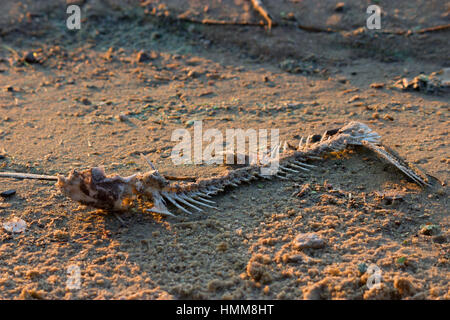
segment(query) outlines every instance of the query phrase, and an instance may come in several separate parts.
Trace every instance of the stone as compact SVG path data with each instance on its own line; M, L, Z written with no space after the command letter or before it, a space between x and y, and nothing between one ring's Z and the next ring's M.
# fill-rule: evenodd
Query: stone
M434 225L430 224L431 225L426 225L421 227L420 233L424 235L430 236L434 235L438 235L440 232L440 228L438 225Z
M137 61L141 63L144 62L150 61L151 59L151 58L146 52L142 51L140 51L137 55Z
M0 193L0 196L6 198L6 197L10 197L14 195L15 193L16 195L16 190L12 189L8 190L7 190Z
M434 243L443 244L447 242L447 237L444 235L436 235L438 236L434 236L432 240L433 240Z
M24 61L28 63L33 64L39 63L39 61L35 52L28 52L24 57Z
M337 3L334 9L335 12L343 12L345 7L345 3L344 2L341 2Z
M293 244L294 248L300 250L304 249L309 248L317 249L322 248L326 245L325 240L324 240L316 234L314 233L299 233L295 238L293 242Z

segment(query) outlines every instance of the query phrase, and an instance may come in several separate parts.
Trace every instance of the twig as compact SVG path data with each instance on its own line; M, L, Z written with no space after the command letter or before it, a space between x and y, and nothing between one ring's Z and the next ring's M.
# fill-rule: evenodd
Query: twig
M213 19L208 19L206 18L201 20L189 17L181 16L179 16L175 18L173 17L164 17L164 19L166 19L170 21L182 21L190 23L200 24L211 25L231 25L252 26L263 26L265 25L261 22L256 22L258 23L253 22L237 21L217 20ZM151 15L160 18L159 16L148 13ZM275 26L275 22L271 25Z
M380 30L381 33L386 34L402 35L421 34L433 32L445 31L450 30L450 24L446 25L440 25L432 27L424 28L416 31L410 30L406 30L384 29ZM358 31L365 31L367 30L363 27L352 30L344 30L340 29L324 28L309 26L297 25L300 29L311 32L318 32L337 33L341 32L350 33L354 33Z
M182 18L183 20L195 23L210 25L235 25L254 26L261 26L264 25L260 23L244 22L238 22L222 20L209 19L197 20L194 19Z
M237 21L219 20L206 18L204 19L196 19L191 17L187 17L183 13L175 18L166 16L162 18L177 21L182 21L199 24L212 25L231 25L254 26L264 26L264 22L253 22ZM276 26L276 23L272 19L260 0L250 0L252 4L256 11L257 11L263 16L267 23L268 29L271 29L272 26ZM146 14L159 18L161 18L159 15L151 12L146 12ZM142 4L146 6L146 3Z
M271 17L267 10L264 6L261 0L251 0L251 2L255 10L258 11L261 16L266 20L268 29L269 30L271 29L273 22Z
M433 27L426 28L416 31L416 33L421 34L431 32L442 31L450 29L450 24L446 24L448 25L441 25Z
M32 174L25 173L9 172L0 172L0 178L8 178L25 179L46 180L53 181L57 181L59 177L55 176L46 175ZM182 177L178 176L174 176L164 175L164 177L168 180L188 181L192 181L195 182L197 178L186 176Z
M17 61L19 61L25 65L28 66L30 65L26 60L25 58L21 58L20 54L17 51L10 47L4 44L1 46L5 49L9 50L15 57Z
M0 177L7 178L25 179L29 179L44 180L57 181L59 177L55 176L46 175L32 174L25 173L7 172L0 172Z
M170 180L186 181L190 181L195 182L197 179L194 177L183 177L173 176L163 175L165 179Z
M333 29L329 28L323 28L319 27L302 25L298 24L297 26L298 28L308 32L321 33L319 32L330 33L334 33L339 32L344 30Z
M194 18L182 17L178 17L174 20L185 21L191 23L210 25L230 25L253 26L264 26L260 23L232 21L210 19L206 19L198 20ZM438 26L421 29L416 31L408 30L380 30L384 34L404 35L415 34L420 34L443 31L446 31L450 29L450 25L442 25ZM347 33L353 33L357 31L361 30L365 31L365 28L360 28L352 30L339 29L331 28L324 28L320 27L297 24L296 27L307 32L318 33L338 33L342 32ZM271 19L271 22L269 29L278 25L278 24ZM281 24L283 26L287 25Z
M8 50L13 53L16 57L20 57L19 53L15 50L9 46L5 44L2 44L2 46L3 48Z

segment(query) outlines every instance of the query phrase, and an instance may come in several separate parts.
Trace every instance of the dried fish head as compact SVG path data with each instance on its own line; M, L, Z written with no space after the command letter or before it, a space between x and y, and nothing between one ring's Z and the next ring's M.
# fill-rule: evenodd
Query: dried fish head
M58 180L57 185L63 193L70 198L83 204L102 209L110 209L121 210L125 209L130 200L134 198L134 189L136 184L137 176L135 175L123 178L119 176L107 177L104 172L103 168L94 167L80 172L73 170L68 177L58 176Z

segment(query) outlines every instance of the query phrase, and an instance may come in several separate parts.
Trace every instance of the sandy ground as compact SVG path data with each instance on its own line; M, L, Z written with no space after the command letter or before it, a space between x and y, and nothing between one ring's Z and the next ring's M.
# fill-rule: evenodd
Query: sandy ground
M295 23L352 30L365 26L367 1L346 1L343 12L335 12L336 1L264 1L278 25L269 32L262 27L239 25L207 25L187 21L209 19L256 23L261 20L246 1L148 1L141 7L137 1L73 1L82 4L83 22L79 32L65 29L65 2L3 1L0 19L0 170L47 174L67 174L71 169L104 166L107 172L127 175L147 169L138 156L142 151L166 174L205 177L222 172L223 166L192 165L176 166L170 160L172 131L181 128L191 129L192 120L203 120L204 129L216 128L223 132L229 128L280 129L280 138L296 145L299 137L335 128L353 120L365 122L384 137L384 142L410 161L443 182L425 191L366 151L356 150L340 157L321 160L317 170L289 181L258 182L229 191L215 198L221 210L188 216L178 211L180 219L165 218L133 209L120 215L127 225L123 226L112 214L77 205L60 194L51 182L0 179L0 191L16 189L15 196L0 199L0 223L19 217L28 224L24 233L13 234L0 228L0 299L449 299L449 205L448 201L449 161L449 95L402 92L389 87L396 80L449 67L448 31L405 36L379 33L312 33L297 28ZM414 30L449 23L449 6L443 1L376 1L383 9L383 29ZM326 241L323 248L298 250L292 241L299 233L314 233ZM77 264L81 271L81 289L69 290L66 286L68 266ZM381 288L367 289L369 274L364 268L375 263L382 271ZM22 57L32 51L40 63L23 63ZM372 88L371 83L384 83L383 88Z

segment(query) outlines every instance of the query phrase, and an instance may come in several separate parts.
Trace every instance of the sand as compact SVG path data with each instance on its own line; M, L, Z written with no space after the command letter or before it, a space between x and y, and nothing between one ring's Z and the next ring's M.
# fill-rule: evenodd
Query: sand
M449 67L445 52L449 52L448 31L408 36L361 34L346 35L307 32L296 28L289 12L303 24L352 30L365 25L364 5L357 1L345 1L344 12L334 12L335 1L282 2L265 1L275 20L284 22L269 32L258 26L214 26L176 20L180 18L258 22L260 18L245 1L210 1L207 9L196 1L151 1L143 8L134 1L88 1L83 6L83 23L79 32L65 29L65 6L51 1L4 1L0 31L0 170L67 176L71 169L104 166L107 173L127 175L148 169L138 155L145 153L163 174L206 178L227 169L220 165L174 165L169 156L176 143L170 139L175 129L192 129L193 120L203 120L204 129L215 128L224 133L228 128L280 129L280 139L296 145L301 135L320 134L354 120L364 122L383 136L383 141L409 161L439 179L431 189L422 189L368 152L358 149L317 162L318 169L286 181L260 181L232 189L214 198L219 209L188 215L175 210L178 219L149 214L134 208L120 215L126 227L112 214L80 205L60 195L53 182L7 179L0 179L0 192L15 188L17 194L0 199L0 225L15 218L26 221L26 230L16 234L0 228L0 299L449 299L449 214L448 191L449 169L449 95L402 91L389 88L396 80ZM394 5L381 3L385 13L383 28L406 30L448 23L448 9L442 1L396 1ZM294 238L309 232L325 242L316 248L299 248ZM75 264L80 270L80 289L68 288L68 269ZM373 280L370 265L375 264L381 273L380 286L367 288ZM31 52L37 61L25 64L21 58Z

